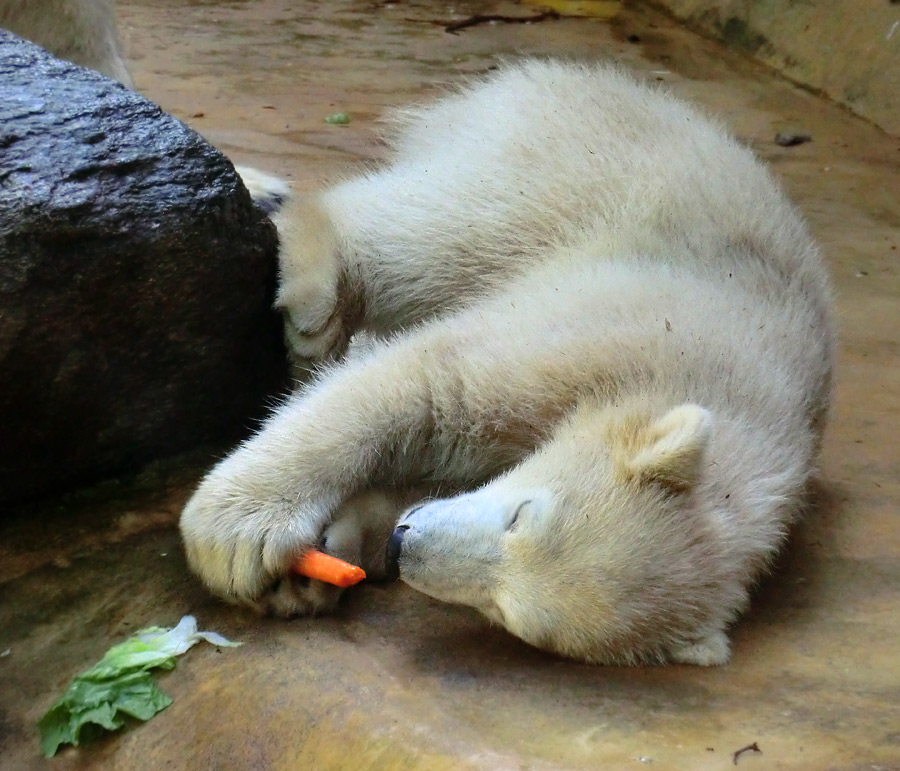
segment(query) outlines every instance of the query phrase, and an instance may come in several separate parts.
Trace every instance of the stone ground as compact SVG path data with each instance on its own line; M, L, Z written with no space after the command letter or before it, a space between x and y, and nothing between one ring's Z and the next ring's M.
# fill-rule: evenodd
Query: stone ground
M741 754L739 767L765 769L900 769L900 476L898 330L900 319L900 141L635 3L556 3L595 17L471 27L454 36L435 23L487 12L534 14L528 6L480 3L368 2L124 0L120 12L138 89L193 126L236 159L286 176L302 189L358 168L382 153L372 130L384 106L416 98L491 66L504 55L555 54L588 59L613 58L644 71L716 114L770 163L811 221L834 272L842 330L837 401L814 505L734 635L734 661L725 668L597 669L550 658L517 642L465 609L441 605L398 585L361 587L332 618L286 622L259 619L211 600L186 570L175 525L180 508L213 452L197 454L43 508L23 511L0 528L0 768L17 770L50 767L39 755L33 724L77 672L96 661L108 646L142 625L175 623L184 613L246 645L233 651L198 646L160 681L176 702L148 724L85 749L64 751L51 764L58 769L629 769L732 769L734 751L755 741L763 754ZM810 132L813 142L787 149L772 143L776 131ZM349 127L326 125L323 117L338 110L351 114Z

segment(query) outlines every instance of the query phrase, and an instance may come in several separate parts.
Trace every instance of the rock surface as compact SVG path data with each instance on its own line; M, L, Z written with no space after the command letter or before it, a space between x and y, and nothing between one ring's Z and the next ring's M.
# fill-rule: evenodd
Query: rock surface
M135 467L146 460L239 434L284 376L278 317L270 310L276 275L274 227L252 201L229 161L196 133L146 99L99 74L53 58L43 50L0 30L0 373L0 425L0 502L31 497Z

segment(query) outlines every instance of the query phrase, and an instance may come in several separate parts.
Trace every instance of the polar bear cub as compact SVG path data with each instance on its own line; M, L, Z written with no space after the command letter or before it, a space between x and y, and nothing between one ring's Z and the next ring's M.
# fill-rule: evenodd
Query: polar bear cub
M285 615L328 609L337 591L289 574L293 558L312 545L378 567L387 542L386 570L434 598L473 606L526 642L568 657L599 663L684 662L721 665L729 656L727 632L800 507L814 466L829 402L834 340L828 278L807 229L760 162L713 123L678 101L613 68L533 61L510 66L432 104L396 113L391 162L383 168L286 205L278 221L282 242L279 304L285 315L287 337L296 360L319 365L317 377L278 408L259 433L210 471L183 512L181 525L189 563L213 591L231 600ZM343 359L349 338L359 329L378 337L366 351Z

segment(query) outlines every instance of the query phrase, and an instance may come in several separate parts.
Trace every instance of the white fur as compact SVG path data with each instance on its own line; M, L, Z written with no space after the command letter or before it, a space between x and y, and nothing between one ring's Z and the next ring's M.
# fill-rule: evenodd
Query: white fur
M57 57L97 70L131 88L132 80L122 57L114 10L113 0L1 0L0 5L0 27L7 29L46 48Z
M235 170L241 178L244 184L254 201L267 213L271 214L277 211L291 195L291 189L285 182L273 176L252 167L240 166L235 166Z
M258 434L210 472L182 514L182 530L190 563L214 591L230 599L285 613L313 611L330 603L300 581L283 581L294 555L332 533L327 549L355 539L340 506L352 493L375 486L421 483L442 497L410 511L400 560L401 578L435 597L473 605L526 641L567 656L597 662L681 661L709 665L728 660L727 628L746 604L748 589L764 568L799 508L814 464L829 403L834 341L827 274L801 220L753 155L692 109L611 68L532 62L507 68L431 105L399 112L393 160L387 167L286 206L278 220L282 241L280 302L297 359L335 359L312 383L281 406ZM385 338L347 361L339 358L357 328Z

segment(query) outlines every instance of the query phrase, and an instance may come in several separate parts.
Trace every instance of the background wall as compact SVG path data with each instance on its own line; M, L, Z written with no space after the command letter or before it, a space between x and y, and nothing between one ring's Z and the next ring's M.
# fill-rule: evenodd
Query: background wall
M900 2L896 0L655 0L658 4L692 27L721 39L729 45L778 69L797 81L818 90L894 135L900 135Z

